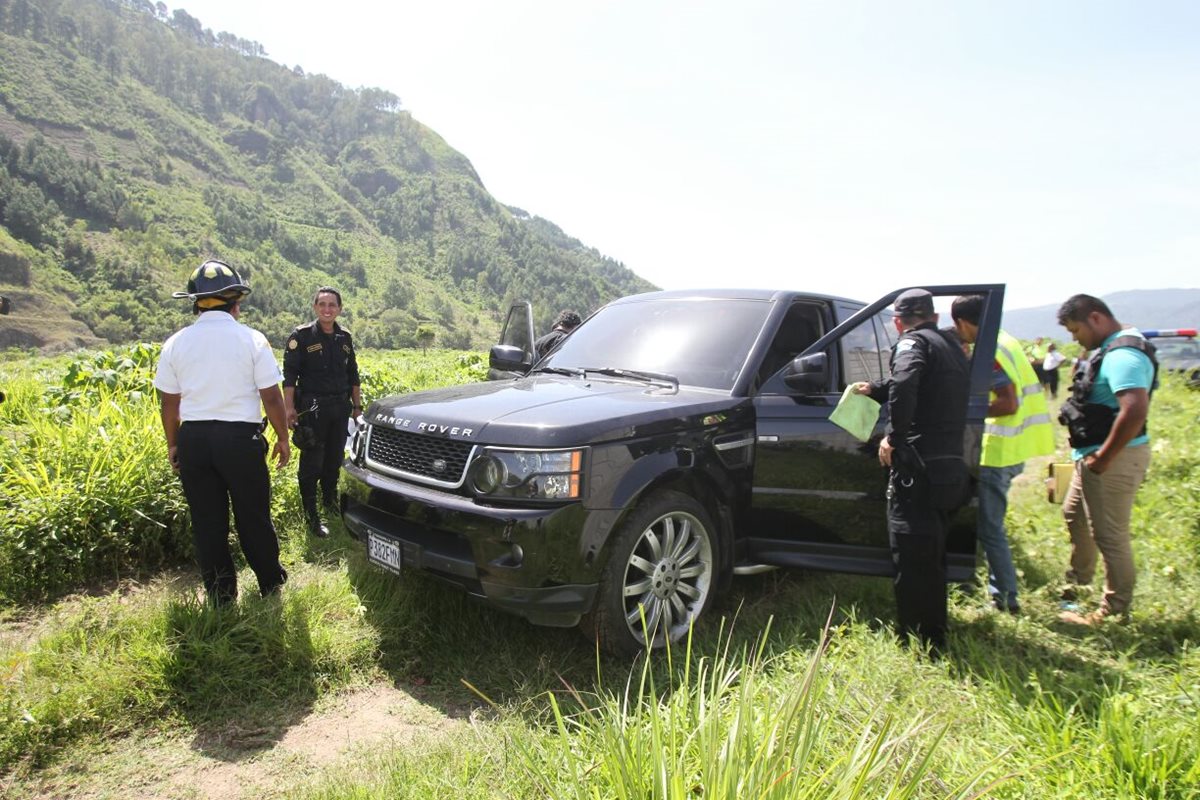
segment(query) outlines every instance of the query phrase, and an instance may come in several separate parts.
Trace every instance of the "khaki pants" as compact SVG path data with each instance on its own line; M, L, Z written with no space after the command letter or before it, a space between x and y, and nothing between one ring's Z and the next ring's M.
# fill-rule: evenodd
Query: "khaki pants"
M1120 615L1129 611L1136 577L1131 544L1130 518L1136 493L1146 474L1150 459L1150 447L1146 445L1123 448L1103 474L1099 476L1086 468L1082 459L1075 462L1075 470L1063 506L1063 512L1072 540L1071 565L1065 576L1069 582L1088 585L1094 577L1098 552L1103 557L1105 568L1105 592L1101 609L1108 613Z

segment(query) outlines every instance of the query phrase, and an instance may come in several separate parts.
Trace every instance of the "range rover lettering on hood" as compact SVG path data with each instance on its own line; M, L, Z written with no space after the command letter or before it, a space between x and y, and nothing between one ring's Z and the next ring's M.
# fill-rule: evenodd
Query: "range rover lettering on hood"
M428 422L418 422L414 420L380 413L375 415L374 422L378 424L390 425L396 429L409 429L417 432L467 437L473 437L473 429L443 424Z

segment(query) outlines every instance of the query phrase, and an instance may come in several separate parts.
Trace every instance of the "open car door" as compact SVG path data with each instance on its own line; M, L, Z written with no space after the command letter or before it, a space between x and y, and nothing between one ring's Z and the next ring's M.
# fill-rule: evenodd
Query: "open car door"
M498 343L490 349L488 380L497 380L515 378L527 374L536 358L534 350L534 333L532 307L528 301L517 301L511 305Z
M757 422L751 533L746 543L749 562L874 575L894 575L885 517L887 471L878 465L877 452L889 414L886 403L869 441L862 443L828 420L847 385L860 380L880 380L889 374L889 352L896 339L889 308L903 289L896 290L865 306L836 301L831 304L832 320L792 359L764 379L754 398ZM977 474L1004 294L1004 285L927 286L940 307L939 328L950 324L948 306L954 296L979 293L987 297L971 362L964 457L973 475ZM969 581L975 570L975 501L954 514L946 542L949 581ZM790 335L781 329L776 338ZM813 317L812 328L822 320Z

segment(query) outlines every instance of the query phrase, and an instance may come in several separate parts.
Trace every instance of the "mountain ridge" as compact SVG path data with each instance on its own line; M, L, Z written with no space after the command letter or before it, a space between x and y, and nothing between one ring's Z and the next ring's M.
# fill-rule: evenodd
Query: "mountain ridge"
M543 328L563 306L586 313L611 298L655 288L621 263L571 237L552 222L497 202L486 189L467 157L401 107L399 97L379 88L348 89L330 78L267 60L263 46L226 32L214 33L185 11L139 0L14 0L0 3L0 291L14 299L14 317L0 320L0 345L60 349L88 342L160 339L187 322L187 305L169 300L195 265L212 256L233 263L254 287L244 319L278 341L308 317L313 289L335 284L346 298L345 320L363 346L411 346L430 337L447 346L478 347L494 339L510 300L529 299ZM17 326L16 315L35 300L53 324Z
M1114 292L1101 297L1122 323L1144 329L1200 328L1200 288L1173 289L1139 289ZM1004 310L1002 321L1003 328L1014 336L1024 339L1043 337L1061 340L1070 338L1056 320L1060 303L1021 309Z

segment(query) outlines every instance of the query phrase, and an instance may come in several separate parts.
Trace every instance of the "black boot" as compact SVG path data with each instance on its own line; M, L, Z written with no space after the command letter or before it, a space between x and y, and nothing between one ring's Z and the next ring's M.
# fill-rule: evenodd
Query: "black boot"
M317 506L315 487L314 491L302 492L302 500L308 531L312 535L318 538L324 538L329 536L330 532L328 527L321 519Z
M318 515L314 513L315 514L307 517L308 530L310 534L318 538L327 538L330 534L330 530L324 521Z

